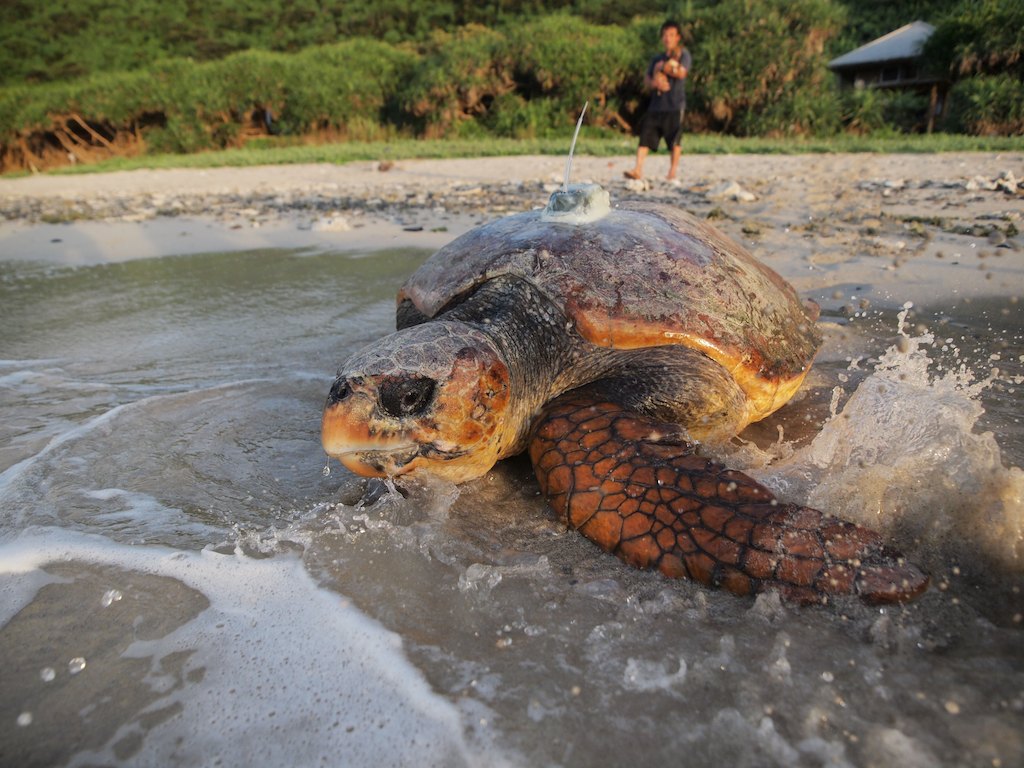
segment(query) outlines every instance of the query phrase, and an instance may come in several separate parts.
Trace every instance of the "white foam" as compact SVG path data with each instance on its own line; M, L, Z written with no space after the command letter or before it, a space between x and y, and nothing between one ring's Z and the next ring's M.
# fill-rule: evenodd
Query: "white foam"
M86 491L82 494L87 498L108 503L109 511L99 512L90 516L90 524L116 526L120 532L135 531L140 540L145 540L147 533L157 530L174 530L180 533L186 532L200 536L216 536L223 533L223 529L193 519L188 513L181 509L165 505L149 494L117 488L106 488L92 491ZM120 505L119 509L109 508Z
M655 661L632 658L627 659L626 665L623 675L623 686L629 690L640 691L649 691L662 689L669 690L682 685L685 681L688 667L686 660L681 657L674 661L668 659Z
M184 651L192 652L185 670L202 670L183 687L163 692L158 680L152 681L160 698L125 722L102 749L78 753L69 764L119 763L112 746L128 734L142 734L142 748L131 760L133 765L314 765L324 759L349 765L460 765L481 763L467 743L458 707L435 693L402 653L402 640L360 613L340 595L318 588L297 557L285 556L257 559L208 551L189 553L166 548L122 546L102 538L51 529L32 529L0 548L2 582L20 584L4 605L14 611L26 605L47 579L37 576L45 564L71 560L173 578L205 595L210 607L162 638L131 643L125 657L158 659ZM146 714L180 705L180 714L149 728ZM103 670L89 666L89 673L102 674Z

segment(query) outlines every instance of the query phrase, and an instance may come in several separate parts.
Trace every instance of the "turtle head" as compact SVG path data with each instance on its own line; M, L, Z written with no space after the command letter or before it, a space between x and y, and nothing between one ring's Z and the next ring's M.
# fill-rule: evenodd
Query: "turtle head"
M505 415L509 399L509 372L496 346L482 333L458 322L436 321L403 329L360 350L342 366L327 398L322 421L322 444L328 455L338 458L348 469L362 476L392 476L421 470L459 482L484 475L502 455L502 448L507 446Z

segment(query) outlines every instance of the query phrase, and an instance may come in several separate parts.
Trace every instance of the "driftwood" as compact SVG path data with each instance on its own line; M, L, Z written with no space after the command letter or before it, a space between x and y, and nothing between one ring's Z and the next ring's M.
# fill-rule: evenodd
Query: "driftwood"
M113 156L137 154L144 145L143 135L137 121L125 126L91 123L75 111L67 114L51 115L50 127L27 130L0 145L0 172L27 170L34 172L78 162L88 163Z
M74 163L89 158L85 157L79 157L79 154L82 150L79 144L72 135L63 128L55 127L53 135L65 150ZM83 156L86 153L82 152Z
M68 119L64 121L66 126L69 120L73 119L94 139L113 152L115 149L112 143L95 130L80 116L76 113L71 113Z

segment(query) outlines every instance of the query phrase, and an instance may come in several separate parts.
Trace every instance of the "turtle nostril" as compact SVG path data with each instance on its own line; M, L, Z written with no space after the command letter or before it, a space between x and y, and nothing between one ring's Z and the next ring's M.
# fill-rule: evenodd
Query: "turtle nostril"
M350 395L352 391L347 379L338 379L333 384L328 396L328 404L336 403L345 399Z

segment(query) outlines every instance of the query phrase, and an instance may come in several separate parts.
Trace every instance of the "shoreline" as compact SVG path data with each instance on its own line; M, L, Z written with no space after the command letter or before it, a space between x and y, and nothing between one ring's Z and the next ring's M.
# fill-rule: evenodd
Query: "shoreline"
M778 155L683 155L682 182L676 186L661 179L669 160L664 153L649 156L645 182L625 181L621 172L632 165L632 156L574 158L572 180L600 183L616 201L647 200L675 205L713 223L826 307L849 300L847 288L894 307L908 301L987 295L1015 297L1024 287L1024 152L991 153ZM564 178L565 159L554 155L463 159L192 169L142 170L76 175L43 175L0 180L0 258L78 265L183 254L269 248L311 248L363 253L393 247L437 248L474 226L508 214L543 206Z

